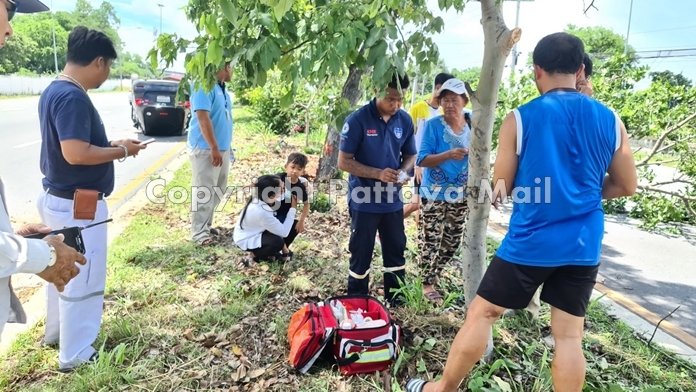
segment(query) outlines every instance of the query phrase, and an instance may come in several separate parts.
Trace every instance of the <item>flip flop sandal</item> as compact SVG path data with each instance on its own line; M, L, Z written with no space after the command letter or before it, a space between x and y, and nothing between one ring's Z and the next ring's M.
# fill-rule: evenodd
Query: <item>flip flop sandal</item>
M294 254L291 250L290 252L286 254L281 252L278 257L278 261L279 260L283 262L289 262L293 260Z
M199 245L204 246L209 246L218 245L219 243L216 239L212 238L208 238L204 240L200 242L199 241Z
M259 261L260 260L256 257L247 257L249 256L242 258L242 264L246 267L251 267L252 265L252 263L258 263Z
M421 379L414 378L410 378L406 383L405 388L405 392L422 392L424 387L427 382Z
M424 293L424 296L429 300L437 304L439 302L436 300L444 300L444 299L439 292L435 291L431 291L433 292Z

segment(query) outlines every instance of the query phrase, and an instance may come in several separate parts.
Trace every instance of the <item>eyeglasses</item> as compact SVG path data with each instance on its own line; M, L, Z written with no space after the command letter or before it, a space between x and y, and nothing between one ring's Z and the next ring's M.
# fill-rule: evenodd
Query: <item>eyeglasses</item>
M7 0L10 6L9 7L7 10L8 16L8 22L12 20L16 13L17 5L14 0Z

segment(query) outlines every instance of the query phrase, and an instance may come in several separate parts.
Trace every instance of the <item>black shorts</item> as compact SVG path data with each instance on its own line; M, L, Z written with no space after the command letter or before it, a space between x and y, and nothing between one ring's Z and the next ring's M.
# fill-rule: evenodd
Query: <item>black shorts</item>
M584 317L586 312L599 270L599 265L590 267L582 266L536 267L521 265L508 262L495 255L482 280L477 292L479 296L495 305L509 309L523 309L527 307L539 286L543 284L540 299L551 306L578 317Z

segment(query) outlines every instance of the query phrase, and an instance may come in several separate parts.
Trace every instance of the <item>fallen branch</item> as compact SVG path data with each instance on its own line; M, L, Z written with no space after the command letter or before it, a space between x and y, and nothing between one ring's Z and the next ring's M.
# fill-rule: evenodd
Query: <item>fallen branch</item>
M669 185L678 183L682 183L690 185L692 184L692 182L679 179L673 179L675 180L661 182L653 183L650 184L650 186L656 186Z
M692 207L690 202L688 201L684 201L685 208L686 208L689 213L696 217L696 210Z
M680 198L685 201L696 202L696 197L692 197L684 195L680 193L656 188L650 185L638 185L638 188L644 191L648 191L660 193L666 195L675 197Z
M676 125L665 130L660 136L656 142L652 149L645 158L636 164L636 166L644 166L657 152L662 146L667 137L673 132L681 128L696 118L696 112L680 122Z
M654 162L648 163L651 165L661 165L671 163L678 162L681 160L679 159L670 159L672 160L667 160Z
M666 150L668 150L680 143L686 142L688 141L696 138L696 134L692 134L692 135L686 137L675 142L669 144L661 148L656 153L660 153Z
M659 321L655 327L655 328L650 339L648 340L647 344L650 349L651 347L651 343L654 337L657 330L662 322L669 317L679 309L681 305L678 305L677 307Z
M661 193L667 195L676 197L693 202L696 202L696 197L688 196L678 192L663 190L665 189L656 188L652 185L638 185L638 188L645 191L649 191Z

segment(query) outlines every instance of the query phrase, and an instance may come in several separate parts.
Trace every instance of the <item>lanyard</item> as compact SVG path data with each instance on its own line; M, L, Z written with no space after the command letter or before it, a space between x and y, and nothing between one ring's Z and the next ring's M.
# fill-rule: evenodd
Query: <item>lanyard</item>
M227 94L226 95L225 88L225 84L221 82L218 82L218 85L221 89L223 93L223 96L225 100L225 108L227 111L228 107Z

